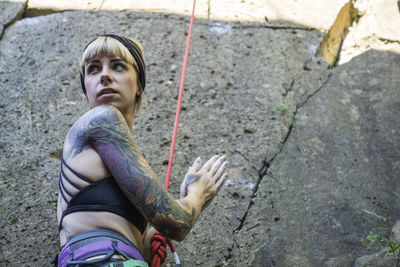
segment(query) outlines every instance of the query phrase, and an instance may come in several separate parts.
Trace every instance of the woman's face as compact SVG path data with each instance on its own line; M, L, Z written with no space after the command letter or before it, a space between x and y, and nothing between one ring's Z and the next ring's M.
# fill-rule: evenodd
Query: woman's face
M88 60L85 64L85 79L84 81L87 92L87 96L90 108L93 108L105 104L111 105L119 109L123 113L133 112L136 95L138 94L137 75L136 71L133 66L119 57L102 56L98 56Z

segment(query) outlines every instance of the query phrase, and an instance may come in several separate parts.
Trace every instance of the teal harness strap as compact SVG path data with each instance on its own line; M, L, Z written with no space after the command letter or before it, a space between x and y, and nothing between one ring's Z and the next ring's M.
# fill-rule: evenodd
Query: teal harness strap
M149 267L147 263L143 261L130 259L130 260L125 261L117 263L114 263L107 266L111 267Z

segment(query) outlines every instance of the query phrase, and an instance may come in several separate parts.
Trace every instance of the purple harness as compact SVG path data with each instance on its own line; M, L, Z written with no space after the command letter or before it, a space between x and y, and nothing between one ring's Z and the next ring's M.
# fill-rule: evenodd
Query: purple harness
M75 265L84 265L105 263L116 261L111 257L114 255L120 255L127 259L136 259L144 262L144 259L136 247L127 239L118 233L109 230L99 229L97 230L93 230L81 233L71 238L63 247L58 258L58 266L63 267ZM103 255L104 257L97 259L86 261L89 257Z

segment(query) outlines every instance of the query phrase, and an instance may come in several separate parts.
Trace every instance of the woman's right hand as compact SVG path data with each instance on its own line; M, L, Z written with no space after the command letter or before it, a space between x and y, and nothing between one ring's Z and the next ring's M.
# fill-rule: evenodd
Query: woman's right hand
M180 198L182 199L188 196L189 198L193 193L198 197L203 200L202 207L202 211L206 208L220 189L224 183L227 177L226 168L228 162L226 160L226 156L215 155L211 158L203 165L200 157L197 158L189 169L180 188Z

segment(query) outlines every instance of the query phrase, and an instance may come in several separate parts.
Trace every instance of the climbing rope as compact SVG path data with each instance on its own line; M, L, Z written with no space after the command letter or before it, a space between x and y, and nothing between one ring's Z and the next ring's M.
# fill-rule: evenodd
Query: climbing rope
M180 113L183 90L185 78L188 57L189 53L190 43L193 25L194 19L194 15L196 0L193 0L193 6L192 13L190 21L189 29L187 37L185 53L180 84L178 100L176 111L175 121L170 152L167 174L165 183L165 187L168 192L174 152ZM166 244L168 244L173 255L177 267L181 266L180 265L180 261L177 253L170 239L163 236L160 233L156 232L151 239L151 245L152 267L158 267L164 262L167 255Z
M161 235L160 233L156 232L151 239L151 245L152 267L160 266L165 260L167 256L167 252L166 245L168 244L173 255L175 260L176 266L180 267L180 261L176 251L170 239L168 239Z
M176 114L173 133L172 142L170 152L169 162L165 184L165 188L168 190L169 186L170 176L172 168L173 156L174 155L175 143L177 132L179 122L179 118L181 107L181 102L184 84L187 64L188 57L189 53L190 43L193 25L194 19L194 15L196 0L193 1L193 6L192 13L190 21L189 29L187 37L186 45L185 54L183 65L180 85L178 101L176 110Z

